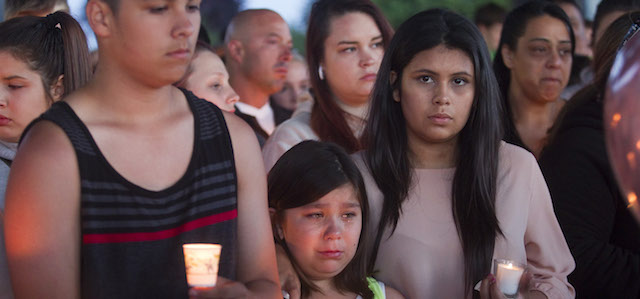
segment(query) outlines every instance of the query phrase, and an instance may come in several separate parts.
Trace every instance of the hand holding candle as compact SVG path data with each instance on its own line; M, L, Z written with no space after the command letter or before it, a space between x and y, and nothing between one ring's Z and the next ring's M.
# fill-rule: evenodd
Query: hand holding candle
M218 270L218 266L221 250L221 245L217 244L184 244L183 249L185 261L185 266L188 284L192 287L214 287L216 284Z
M494 274L500 290L504 295L510 298L514 298L517 296L519 283L523 273L525 269L525 265L513 261L500 259L495 259L493 266Z

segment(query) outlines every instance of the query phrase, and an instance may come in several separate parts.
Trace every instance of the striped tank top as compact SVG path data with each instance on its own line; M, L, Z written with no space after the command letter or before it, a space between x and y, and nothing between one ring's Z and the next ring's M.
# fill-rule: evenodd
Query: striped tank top
M37 120L49 120L62 128L72 143L78 160L81 182L81 293L83 298L189 298L182 248L183 243L217 243L222 245L219 269L219 275L236 280L237 248L237 183L233 153L229 133L221 111L213 104L197 98L188 91L184 91L194 118L194 146L187 171L177 183L161 191L150 191L134 184L122 177L106 160L85 125L65 102L57 102Z

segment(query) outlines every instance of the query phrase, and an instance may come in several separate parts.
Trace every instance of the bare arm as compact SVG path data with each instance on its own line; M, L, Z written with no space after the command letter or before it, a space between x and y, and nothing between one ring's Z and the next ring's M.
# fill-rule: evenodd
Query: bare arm
M238 180L238 231L239 253L238 280L244 283L249 290L252 297L261 298L281 298L282 294L280 290L276 264L275 251L268 210L266 175L259 146L254 133L245 122L233 115L225 113L225 118L231 136Z
M5 225L6 248L13 288L16 298L80 298L80 182L76 157L71 143L60 128L49 122L40 122L28 133L21 146L12 165L6 196Z

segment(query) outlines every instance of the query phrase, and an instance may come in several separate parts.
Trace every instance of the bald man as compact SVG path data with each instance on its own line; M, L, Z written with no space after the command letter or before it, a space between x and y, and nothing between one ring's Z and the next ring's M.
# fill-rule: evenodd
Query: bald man
M290 117L290 112L269 103L270 96L281 90L287 77L288 65L291 59L292 40L288 25L279 14L271 10L261 9L259 10L246 10L241 12L232 19L225 36L225 54L227 66L230 76L230 84L240 97L240 101L236 105L236 114L249 123L256 133L261 146L278 124Z

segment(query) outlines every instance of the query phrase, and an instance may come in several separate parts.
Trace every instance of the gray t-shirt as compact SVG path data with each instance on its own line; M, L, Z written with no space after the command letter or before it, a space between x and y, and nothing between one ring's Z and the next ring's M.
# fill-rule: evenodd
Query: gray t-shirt
M0 298L5 298L9 299L13 298L13 294L10 281L4 238L4 224L3 226L4 216L5 194L10 167L4 162L0 161ZM14 159L17 148L17 144L0 141L0 157L10 160Z

